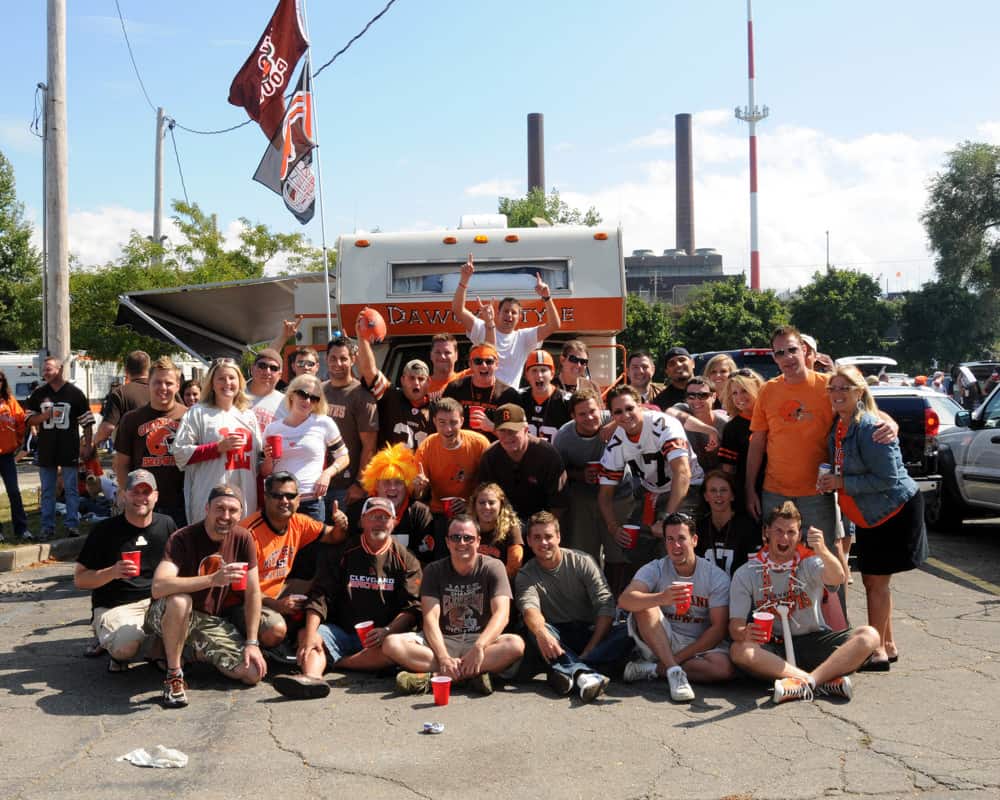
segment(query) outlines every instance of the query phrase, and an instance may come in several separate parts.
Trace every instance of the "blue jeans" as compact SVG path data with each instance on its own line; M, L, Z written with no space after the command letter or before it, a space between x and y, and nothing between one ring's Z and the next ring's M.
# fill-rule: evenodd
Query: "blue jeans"
M58 470L62 469L66 504L66 514L64 521L66 528L76 529L79 525L79 503L77 465L65 465L61 467L45 467L39 466L39 472L42 496L41 501L41 531L54 531L56 525L55 502Z
M326 510L324 500L315 498L308 500L300 501L298 509L298 513L306 515L318 521L322 522L326 522Z
M0 454L0 475L10 502L12 525L15 536L20 537L28 530L28 524L18 484L16 464L14 454Z
M577 654L585 648L593 633L594 625L583 622L568 622L558 624L546 623L549 633L558 639L564 651L555 661L546 663L541 656L534 636L526 627L522 633L530 649L525 660L534 665L535 671L542 663L546 664L546 670L556 671L574 680L578 673L611 671L620 663L625 661L633 648L633 643L624 624L613 625L607 636L590 651L584 661Z
M335 664L347 657L361 651L362 647L360 639L354 629L349 632L332 623L320 624L318 631L323 641L329 664Z

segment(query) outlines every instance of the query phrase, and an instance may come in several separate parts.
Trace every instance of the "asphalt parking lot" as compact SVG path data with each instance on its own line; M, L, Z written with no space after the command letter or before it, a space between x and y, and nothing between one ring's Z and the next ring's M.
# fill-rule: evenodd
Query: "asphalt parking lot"
M106 673L106 661L80 655L90 639L88 596L72 588L72 564L50 564L0 575L0 796L7 798L95 798L127 796L231 798L282 796L394 798L525 797L566 798L778 798L863 797L996 798L1000 792L1000 760L996 746L1000 709L1000 519L966 524L959 533L932 536L932 558L925 568L894 580L900 660L889 673L857 675L853 702L820 700L773 706L765 686L748 681L696 689L695 703L672 704L665 683L612 684L606 697L591 705L552 696L543 682L507 687L487 698L457 690L449 707L436 708L428 698L395 695L391 679L331 673L332 693L324 700L291 702L280 697L268 683L252 689L237 688L202 667L189 670L191 706L167 711L158 704L160 674L146 665L116 676ZM160 744L183 751L191 759L184 769L143 769L114 760L123 753ZM849 591L849 610L855 621L864 621L864 595L857 575ZM424 721L444 722L444 733L430 737L421 732Z

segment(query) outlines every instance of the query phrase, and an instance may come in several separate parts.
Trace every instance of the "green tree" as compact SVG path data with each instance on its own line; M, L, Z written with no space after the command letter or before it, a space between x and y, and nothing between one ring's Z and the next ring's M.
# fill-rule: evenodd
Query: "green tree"
M978 294L951 283L936 282L925 284L920 291L907 293L900 317L900 339L896 353L904 367L915 372L926 372L936 358L941 368L960 361L977 359L988 355L1000 334L996 307L984 306L984 301Z
M946 169L933 177L929 186L929 196L922 218L932 247L937 253L937 271L942 281L1000 292L1000 146L966 141L948 154Z
M674 322L670 306L660 302L648 302L635 294L626 297L626 327L617 337L617 342L625 346L628 352L640 349L648 350L654 357L654 364L659 368L662 354L675 343L673 336Z
M801 289L790 304L791 322L801 330L814 336L818 341L821 351L835 357L865 354L877 354L883 351L882 338L893 320L892 309L882 301L879 283L870 276L840 269L832 269L822 273L815 273L812 282Z
M733 349L752 346L769 347L771 330L788 321L787 309L772 290L754 292L747 287L745 276L741 275L706 283L696 289L677 326L676 334L680 342L691 352Z
M29 302L33 311L39 313L40 303L36 295L40 293L41 257L31 243L32 226L23 219L23 204L17 201L15 178L12 166L4 155L0 152L0 349L18 349L38 345L40 335L32 339L26 327L31 327L22 303ZM40 320L40 313L34 319Z
M558 190L554 189L546 196L542 190L536 187L523 198L500 197L498 203L498 212L507 215L509 227L535 227L534 218L543 218L553 225L560 224L585 225L591 227L599 225L602 219L593 206L585 212L570 207L560 198Z

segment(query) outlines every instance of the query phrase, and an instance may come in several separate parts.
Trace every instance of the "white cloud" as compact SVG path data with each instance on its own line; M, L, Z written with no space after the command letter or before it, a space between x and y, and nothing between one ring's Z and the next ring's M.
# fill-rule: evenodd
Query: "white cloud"
M980 124L976 127L977 139L983 140L991 144L1000 145L1000 121L988 121Z
M15 150L21 152L41 153L42 147L42 140L31 132L26 118L18 119L0 118L0 149L7 150Z
M518 179L492 179L464 188L464 195L472 197L493 197L519 195L522 181Z

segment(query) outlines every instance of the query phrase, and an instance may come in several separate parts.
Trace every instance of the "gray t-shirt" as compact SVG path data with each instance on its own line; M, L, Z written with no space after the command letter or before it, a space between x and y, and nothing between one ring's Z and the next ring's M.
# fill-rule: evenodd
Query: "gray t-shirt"
M600 433L590 437L581 436L577 431L575 422L571 420L560 427L551 444L559 451L566 468L584 469L589 461L600 462L605 450L605 443L601 438ZM616 486L615 499L632 496L632 484L630 468L626 465L622 481ZM587 493L597 498L600 483L590 484L570 479L568 483L572 490ZM605 410L602 424L607 422L609 416Z
M530 607L539 610L549 623L583 622L592 623L600 616L614 617L615 613L615 601L605 579L593 558L589 555L569 548L561 548L562 559L554 570L543 569L536 559L529 560L516 575L516 594L518 607L522 612Z
M441 601L440 628L444 635L480 634L492 616L492 599L497 596L513 597L503 562L495 558L479 554L474 570L468 575L461 575L453 568L450 556L431 563L424 570L420 591L421 597L432 597Z
M693 582L692 601L689 609L683 616L676 613L674 605L661 606L661 611L676 632L693 639L698 637L711 626L710 609L730 605L730 583L727 574L713 563L701 558L696 558L695 570L692 576L681 576L677 574L674 564L667 556L648 563L638 570L633 580L646 586L650 593L662 592L676 580Z
M821 607L824 587L822 579L823 561L817 556L810 556L800 561L793 570L776 570L767 567L760 557L753 557L733 574L731 589L730 619L748 620L750 613L756 611L768 611L776 614L778 604L790 604L792 609L789 614L790 629L793 636L830 630L823 617ZM773 634L781 637L780 619L775 619ZM794 581L790 589L790 580L794 571Z
M702 469L705 473L720 466L718 448L711 452L706 451L706 447L709 441L708 435L702 433L685 430L688 439ZM718 438L721 443L723 430L730 418L726 412L717 409L712 411L713 417L713 423L718 433ZM686 403L676 403L673 408L687 413L693 416L692 408Z

